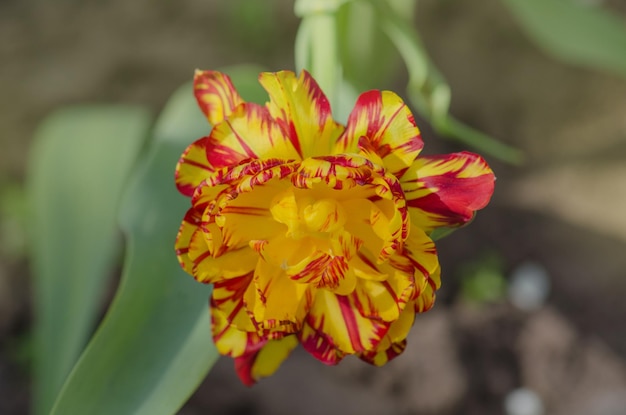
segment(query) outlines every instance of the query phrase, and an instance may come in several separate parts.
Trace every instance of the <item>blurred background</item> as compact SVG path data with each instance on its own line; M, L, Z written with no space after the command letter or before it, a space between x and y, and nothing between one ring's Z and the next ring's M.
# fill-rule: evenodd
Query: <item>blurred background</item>
M437 242L443 270L443 285L434 309L418 318L405 353L383 368L374 368L350 358L333 368L326 367L298 349L275 375L251 389L240 385L230 360L222 358L180 414L403 414L626 415L626 105L626 78L564 64L542 51L522 30L501 0L420 0L415 17L426 48L452 88L452 113L464 122L524 151L527 161L519 167L488 159L498 178L492 205L480 212L471 226ZM32 301L24 224L28 221L23 189L29 144L39 122L54 109L69 104L100 102L142 104L156 116L176 87L190 80L195 68L212 69L242 63L258 63L270 70L293 69L293 43L298 24L291 0L78 1L4 0L0 2L0 414L27 414L30 396ZM455 151L466 148L438 137L420 117L426 154ZM407 76L400 65L380 86L403 93ZM601 3L626 19L626 2L615 0ZM114 281L104 298L110 298L116 286Z

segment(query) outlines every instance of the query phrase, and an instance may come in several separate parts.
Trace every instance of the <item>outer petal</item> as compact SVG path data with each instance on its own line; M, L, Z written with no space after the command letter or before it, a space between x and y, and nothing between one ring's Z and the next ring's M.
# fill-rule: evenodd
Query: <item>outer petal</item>
M193 260L190 259L188 254L191 238L198 228L201 219L202 213L191 207L187 212L179 229L175 244L175 248L178 259L181 266L187 273L192 274L193 266Z
M270 158L297 159L299 155L280 127L271 117L266 108L253 103L244 103L236 108L228 118L215 126L210 136L209 150L207 156L209 163L215 166L232 166L248 159L266 159Z
M478 155L467 152L445 155L431 156L418 158L405 174L401 177L400 181L406 197L412 224L429 232L436 228L444 226L449 227L460 226L471 220L475 211L484 207L488 204L494 189L494 174L485 161Z
M175 182L178 189L184 196L192 196L195 188L215 169L208 160L207 155L209 147L209 137L203 137L190 145L181 156L176 167L175 174Z
M231 327L240 331L255 332L256 328L252 322L244 304L244 296L247 291L253 291L254 287L252 283L253 275L253 271L238 277L230 279L225 279L215 282L210 302L212 314L219 314ZM219 331L215 335L219 337Z
M406 338L414 321L415 313L413 307L407 307L401 314L398 320L392 323L387 333L376 350L361 353L359 356L362 360L377 366L381 366L393 359L403 352L406 346Z
M259 349L235 359L235 365L237 373L243 383L248 386L252 386L257 381L261 378L272 375L297 345L298 341L296 335L292 335L276 340L269 340Z
M199 106L211 124L215 125L221 122L232 113L235 108L240 104L244 102L234 87L229 77L222 73L215 71L206 71L196 70L194 76L194 94Z
M358 99L352 112L349 116L345 132L337 141L335 151L339 153L358 152L359 140L364 136L370 141L371 147L381 158L385 167L393 174L398 176L410 166L419 153L423 146L419 130L410 111L399 96L392 92L372 90L361 95ZM362 144L363 150L367 150L366 145Z
M308 72L302 71L298 79L291 71L282 71L275 73L262 73L259 78L260 82L269 93L270 101L267 106L272 116L279 124L293 145L301 159L315 156L328 155L334 142L343 131L343 127L332 119L330 104L318 85Z
M336 295L326 290L318 290L312 307L307 317L306 326L301 333L301 341L304 347L317 358L328 364L338 363L343 354L353 354L375 349L389 328L389 324L384 322L363 317L357 310L358 305L353 302L353 297Z
M234 278L248 273L252 271L256 265L258 258L256 254L250 247L246 246L234 249L228 249L223 243L221 232L215 223L207 224L205 229L198 228L192 235L189 242L188 255L193 264L192 271L194 278L203 283L211 283L223 278Z

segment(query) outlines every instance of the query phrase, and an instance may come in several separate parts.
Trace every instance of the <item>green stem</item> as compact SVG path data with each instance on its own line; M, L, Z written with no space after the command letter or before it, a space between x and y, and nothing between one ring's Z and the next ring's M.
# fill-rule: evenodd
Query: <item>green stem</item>
M333 108L337 108L339 104L339 92L342 74L341 63L339 55L337 20L337 10L343 1L329 0L297 0L295 4L296 14L303 18L296 42L296 63L299 69L305 69L309 70L327 96Z

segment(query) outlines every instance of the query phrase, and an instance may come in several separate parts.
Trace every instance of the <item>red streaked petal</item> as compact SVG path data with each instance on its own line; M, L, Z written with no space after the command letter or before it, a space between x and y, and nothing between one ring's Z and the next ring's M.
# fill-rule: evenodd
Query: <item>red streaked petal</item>
M475 211L481 209L487 205L493 193L495 177L492 171L482 157L473 153L464 152L445 155L419 157L400 179L406 197L412 224L429 232L436 228L444 226L449 227L460 226L470 221Z
M252 283L253 275L253 271L249 273L235 278L218 280L214 284L211 299L211 312L214 314L219 313L227 321L229 325L238 330L252 332L257 330L251 320L244 303L245 292L255 290Z
M254 272L254 291L247 293L245 300L254 320L260 330L284 333L292 333L299 330L312 302L311 287L305 284L298 284L285 276L284 271L264 261L260 260Z
M194 94L199 106L211 124L215 126L229 116L238 105L244 102L234 87L230 78L225 74L215 71L206 71L196 70L194 76Z
M212 283L219 279L226 278L232 278L247 274L253 270L256 265L258 258L257 254L247 245L236 249L229 249L222 244L221 232L215 223L207 224L204 229L198 228L192 235L189 244L188 256L193 263L192 274L196 280L205 283Z
M207 158L207 146L209 146L209 137L204 137L189 145L181 156L176 167L175 174L175 182L178 189L184 196L192 196L195 189L210 173L214 171L214 167L210 163Z
M413 304L408 304L408 306L403 310L398 319L393 322L382 340L376 350L364 352L359 355L359 358L371 364L378 366L382 366L402 353L406 346L406 338L413 324L415 318L415 314Z
M292 71L282 71L275 73L262 73L259 77L259 81L269 94L270 102L266 105L271 114L289 139L301 159L309 157L326 155L330 154L331 146L343 131L343 127L332 119L330 104L316 82L307 71L303 71L298 78Z
M328 290L318 290L306 320L306 324L312 329L303 330L301 340L305 348L317 358L321 360L326 358L326 363L333 364L333 356L337 358L344 354L352 354L375 349L389 327L388 323L363 317L357 310L357 306L349 296L336 295ZM337 349L336 353L331 352L333 347Z
M244 355L235 359L235 365L236 371L241 381L247 386L251 386L262 378L272 375L297 345L298 341L296 335L292 335L276 340L269 340L258 350Z
M388 322L392 322L398 319L401 313L413 295L415 290L415 280L413 274L413 269L405 270L394 269L393 266L384 263L383 270L387 271L387 278L383 281L379 281L364 279L359 279L355 289L350 298L355 307L363 317L380 320Z
M208 154L208 160L212 165L231 166L248 159L266 159L276 158L288 160L299 159L299 155L279 125L274 121L265 107L252 103L244 103L237 107L227 119L215 126L210 136L211 144L211 150Z
M359 141L364 135L370 142L372 147L381 158L385 167L394 175L399 175L409 167L418 155L423 146L419 130L409 109L399 96L389 91L372 90L364 93L358 98L354 108L348 119L346 130L336 143L336 152L341 153L356 152L359 145ZM365 146L361 144L362 149L367 150Z
M197 210L192 208L187 211L179 229L175 244L175 248L177 257L181 266L187 273L192 274L193 265L193 261L189 256L189 248L192 236L196 231L200 222L202 214Z

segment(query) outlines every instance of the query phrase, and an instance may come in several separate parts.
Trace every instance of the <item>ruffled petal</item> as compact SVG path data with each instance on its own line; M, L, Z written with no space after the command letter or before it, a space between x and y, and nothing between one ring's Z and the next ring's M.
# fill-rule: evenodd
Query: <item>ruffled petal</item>
M353 354L375 349L389 328L389 324L384 322L364 317L359 312L353 296L340 296L326 290L318 290L306 320L306 327L301 330L301 341L306 349L318 359L328 364L334 364L345 354Z
M244 298L247 291L254 291L254 287L252 283L253 277L253 271L241 276L229 279L223 279L215 282L213 288L210 305L212 314L218 314L234 328L240 331L256 332L256 328L252 322L244 303Z
M331 146L343 131L344 127L333 120L330 105L326 97L315 81L308 72L303 71L297 79L293 72L287 71L282 71L275 73L262 73L259 78L260 82L270 95L270 102L266 105L271 114L289 139L301 159L330 154Z
M347 153L356 152L360 141L364 136L370 143L371 147L378 155L389 172L398 176L411 165L423 147L423 142L413 116L409 109L400 97L393 92L373 90L360 95L348 120L345 132L337 141L335 153ZM367 152L369 148L361 143L362 149Z
M216 169L208 162L207 153L207 149L209 145L209 137L204 137L189 145L182 155L177 164L175 172L175 182L178 190L185 196L192 196L196 187L201 184L204 179Z
M358 355L360 359L376 366L382 366L402 353L406 347L406 338L413 324L415 317L415 312L411 303L401 314L397 320L393 322L382 340L376 350L364 352Z
M198 225L200 222L202 214L194 208L190 208L187 212L180 226L175 243L175 248L177 257L181 266L187 273L192 274L193 266L193 261L188 254L192 236L198 229Z
M261 260L256 268L253 281L255 290L246 294L246 304L257 327L265 333L278 332L281 336L285 333L293 333L299 330L306 315L312 304L312 288L305 284L299 284L286 277L283 270Z
M386 264L382 268L387 274L387 278L383 281L378 281L370 279L359 279L354 291L350 296L351 302L363 317L390 322L396 320L414 294L415 288L415 282L411 267L407 270L395 269L392 262L391 266Z
M258 257L254 251L247 246L234 249L229 249L223 244L223 240L220 229L213 223L208 225L204 229L199 228L192 234L189 243L188 256L192 263L192 275L199 281L205 283L211 283L223 278L232 278L247 274L254 269L258 261Z
M495 177L492 171L481 156L467 152L435 156L419 157L400 179L401 184L407 199L412 225L429 232L439 227L452 227L464 225L471 220L475 211L484 208L488 203L493 193Z
M207 118L211 125L215 126L229 116L238 105L244 102L234 87L230 78L225 74L215 71L206 71L196 70L194 76L194 94L200 108Z
M404 247L404 255L410 259L411 263L415 270L414 276L415 276L416 289L411 299L414 308L416 313L420 313L428 310L434 305L435 299L435 293L441 284L441 280L440 276L441 270L434 242L420 229L413 228L410 236L407 240Z
M297 345L298 341L296 335L292 335L276 340L270 340L265 343L257 350L234 359L236 371L241 381L247 386L253 386L259 379L272 375Z

